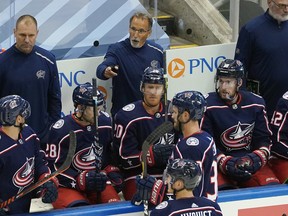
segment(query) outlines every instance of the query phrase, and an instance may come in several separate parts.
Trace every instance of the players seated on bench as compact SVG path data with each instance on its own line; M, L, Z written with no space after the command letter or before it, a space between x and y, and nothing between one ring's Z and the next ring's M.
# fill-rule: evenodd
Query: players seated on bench
M265 108L265 104L263 98L250 92L238 89L242 86L244 74L244 68L242 63L238 60L226 59L221 63L217 69L215 83L216 81L216 92L209 93L207 99L207 109L201 123L201 127L213 136L217 149L218 177L219 189L260 186L279 183L279 181L267 164L270 153L271 141L271 132Z
M94 107L95 103L93 99L93 86L89 83L79 85L75 88L72 95L75 112L62 118L55 123L49 132L49 141L47 145L47 153L50 169L56 169L64 162L69 146L69 131L73 130L76 134L77 140L76 152L72 163L69 169L62 173L58 177L60 183L58 199L52 204L55 209L100 203L104 203L120 201L118 194L113 186L120 190L123 182L118 168L110 165L110 153L112 138L112 132L111 117L102 109L105 104L104 96L101 91L97 90L97 107ZM94 109L97 109L98 131L99 141L96 137Z
M29 102L17 95L9 95L0 99L0 180L0 202L5 201L21 192L32 184L42 179L47 175L51 173L49 168L46 165L44 152L40 150L40 141L36 134L31 127L25 124L26 119L30 116L31 110ZM4 209L0 209L0 215L13 214L29 213L31 201L35 194L33 191L14 201ZM42 196L42 201L45 203L51 203L55 201L58 195L57 189L58 185L58 181L57 178L52 178L51 180L45 183L36 190L38 195Z
M124 175L125 183L123 190L123 195L126 200L130 200L136 191L135 177L142 172L141 163L140 159L143 142L154 129L165 121L165 115L167 115L168 120L171 121L171 113L165 113L165 103L161 100L164 94L165 79L164 78L163 69L158 67L156 64L145 69L140 86L140 88L143 94L143 99L127 105L117 112L114 119L115 128L114 135L113 145L115 153L118 157L118 163ZM174 147L174 131L170 131L167 135L162 137L155 143L151 146L147 160L148 168L148 173L157 177L162 178L162 173L166 166L168 158L169 158Z
M272 139L273 143L271 149L271 157L268 162L271 168L281 183L284 183L288 178L288 92L286 92L278 102L271 121L271 129L273 133Z

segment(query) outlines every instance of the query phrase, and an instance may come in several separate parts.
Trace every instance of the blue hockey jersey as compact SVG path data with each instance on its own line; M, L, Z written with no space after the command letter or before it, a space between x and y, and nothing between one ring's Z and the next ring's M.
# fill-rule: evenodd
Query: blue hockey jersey
M66 159L69 147L69 131L73 130L76 134L77 142L76 151L71 166L64 172L58 176L59 184L62 186L70 188L75 188L76 184L76 179L79 173L85 170L91 170L95 169L100 170L104 168L110 163L110 154L112 138L112 125L110 116L106 112L102 112L98 117L98 125L99 143L96 142L95 131L95 126L90 125L84 126L77 123L73 115L68 115L57 121L50 130L46 152L51 170L57 170L59 166L61 166Z
M202 170L202 177L201 181L198 186L194 190L194 196L204 196L216 202L218 195L217 170L216 151L216 147L213 139L208 133L204 131L199 132L191 135L180 140L176 146L173 152L172 157L174 159L179 158L190 159L196 161L200 166Z
M142 100L139 100L124 107L116 114L114 124L115 122L115 129L114 136L113 145L119 156L119 164L123 170L124 174L126 178L133 176L140 175L142 170L141 167L140 157L142 149L142 145L145 140L151 133L155 128L162 124L165 120L165 115L164 106L161 102L161 109L155 115L151 115L147 113L142 104ZM158 177L162 176L163 171L165 167L148 167L148 174ZM168 133L168 144L173 144L177 138L174 135L174 130ZM163 135L155 144L166 144L165 138ZM171 114L169 114L168 118L171 122Z
M271 137L272 133L269 127L269 122L266 114L265 103L262 97L247 91L240 91L237 103L229 105L223 100L219 96L217 92L209 93L207 100L207 109L201 123L201 128L213 136L216 144L217 150L226 155L230 155L234 157L241 157L254 150L262 148L269 152L270 152L271 142Z
M11 197L22 191L27 187L37 181L40 176L45 173L50 173L50 171L46 164L44 152L40 150L40 145L39 140L36 134L29 126L25 126L21 132L18 140L15 140L5 134L0 127L0 200L5 201ZM33 192L32 192L15 201L8 206L10 214L29 213L31 198L33 198Z
M271 148L271 152L283 158L288 159L288 92L286 92L283 96L283 97L279 99L276 109L271 120L271 127L273 134L272 139L273 143Z
M217 203L203 197L195 197L191 198L182 198L177 200L165 201L161 203L153 210L151 212L150 216L183 216L222 216L222 212L220 207Z

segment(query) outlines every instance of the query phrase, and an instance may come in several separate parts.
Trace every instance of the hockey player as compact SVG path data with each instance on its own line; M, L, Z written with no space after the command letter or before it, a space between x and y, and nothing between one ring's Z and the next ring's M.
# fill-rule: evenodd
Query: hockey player
M237 60L226 59L218 66L216 74L216 92L209 93L207 100L207 109L201 123L202 129L206 131L212 135L215 141L217 149L217 161L219 170L218 175L218 179L219 189L257 186L280 183L272 171L266 164L270 154L271 138L272 133L270 131L263 98L250 92L239 90L242 84L242 79L244 75L244 68L241 62Z
M269 165L270 165L273 171L281 183L284 183L288 178L288 92L286 92L279 100L277 104L276 109L271 120L271 127L273 134L272 139L273 143L271 149L272 156L269 161Z
M201 176L203 176L201 169L198 164L192 160L184 159L176 159L169 162L165 171L163 177L168 188L168 192L175 194L176 199L174 200L165 201L160 204L153 210L151 212L150 216L156 216L171 215L175 216L190 215L201 215L218 216L222 216L222 212L218 204L204 197L198 197L194 195L194 189L198 186L201 181Z
M75 112L62 118L55 123L51 129L49 135L49 141L47 145L47 153L51 169L56 169L64 162L69 146L69 131L73 130L76 134L77 140L76 152L70 168L63 173L59 175L60 186L58 199L53 203L53 207L57 209L62 208L79 206L100 203L104 203L120 201L118 194L110 182L121 189L122 177L117 168L110 165L109 152L111 148L112 136L112 132L111 119L107 113L102 110L105 102L103 93L97 90L97 96L98 128L99 142L97 142L95 127L94 107L95 103L93 99L93 86L89 82L76 87L73 92L73 100Z
M154 129L165 121L165 114L164 103L160 101L164 93L164 87L165 81L162 68L154 67L149 67L145 69L140 86L140 88L143 94L143 99L127 105L120 110L115 116L114 122L115 126L114 139L113 144L116 152L119 156L119 164L125 177L125 185L123 189L123 195L126 200L130 200L136 191L135 178L142 172L140 159L141 157L142 144L147 137ZM167 136L163 137L151 146L147 160L149 174L155 177L162 177L162 173L166 166L168 158L171 156L172 150L174 147L174 132L172 131ZM171 119L171 114L169 114L168 119Z
M49 168L45 164L44 152L40 150L40 143L38 138L34 131L29 126L25 124L26 119L30 116L31 110L29 102L17 95L9 95L0 99L0 122L2 126L0 126L0 201L6 201L11 197L16 195L29 186L45 177L46 175L51 173ZM5 209L0 209L0 215L9 214L29 213L31 200L35 194L32 192L13 202ZM42 195L42 201L45 203L50 203L56 200L58 194L57 190L58 184L57 178L54 178L38 188L38 194Z
M200 165L202 172L202 177L199 185L195 186L194 191L194 195L198 197L203 196L213 201L216 201L218 194L217 172L216 151L216 147L213 138L206 132L201 130L198 122L202 117L206 108L206 100L200 92L194 91L185 91L176 94L172 101L172 116L174 124L174 128L182 132L183 136L183 139L179 140L172 154L172 159L181 158L194 160ZM171 199L170 194L165 191L165 186L161 180L156 181L156 179L150 176L144 179L137 175L136 181L137 187L137 192L132 201L135 204L139 204L139 201L144 199L143 195L147 190L151 195L148 200L154 205L159 204L164 199Z

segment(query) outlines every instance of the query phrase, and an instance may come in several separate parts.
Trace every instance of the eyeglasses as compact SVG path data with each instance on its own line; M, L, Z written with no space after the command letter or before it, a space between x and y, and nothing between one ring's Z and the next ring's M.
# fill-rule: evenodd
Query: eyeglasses
M134 33L138 32L140 34L144 34L150 31L150 29L148 30L141 29L137 29L134 27L129 27L132 32Z
M287 8L288 6L288 4L279 4L277 3L273 0L271 0L278 8L283 10Z

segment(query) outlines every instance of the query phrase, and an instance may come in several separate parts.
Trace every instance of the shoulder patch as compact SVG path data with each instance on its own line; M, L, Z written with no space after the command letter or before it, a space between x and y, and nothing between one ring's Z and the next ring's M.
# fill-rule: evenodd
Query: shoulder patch
M124 111L130 111L134 110L135 106L135 104L129 104L125 106L122 108Z
M110 116L107 112L103 111L100 112L107 117L111 117Z
M64 124L64 120L62 119L58 120L53 126L53 128L58 129L62 128L62 127Z
M156 206L156 209L163 209L167 207L168 206L168 202L166 201L163 202Z
M288 100L288 92L286 92L283 96L284 99Z
M186 144L189 146L195 146L199 145L199 140L198 139L194 137L191 137L187 139Z

